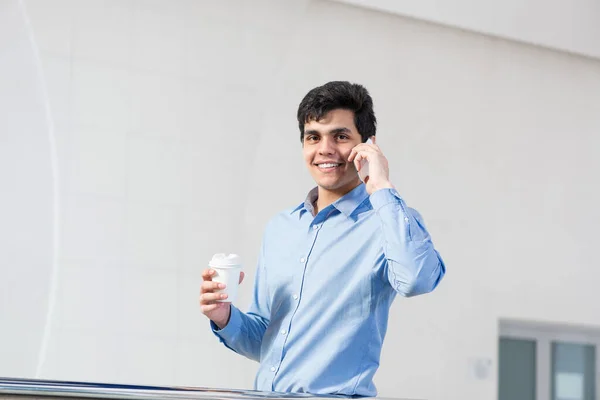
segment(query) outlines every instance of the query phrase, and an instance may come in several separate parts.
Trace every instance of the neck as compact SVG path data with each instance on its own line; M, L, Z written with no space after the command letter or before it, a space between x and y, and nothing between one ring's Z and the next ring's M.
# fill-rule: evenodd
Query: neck
M323 188L319 186L318 189L318 197L315 206L314 214L316 215L318 212L331 204L348 193L359 185L362 182L358 179L341 188L331 190Z

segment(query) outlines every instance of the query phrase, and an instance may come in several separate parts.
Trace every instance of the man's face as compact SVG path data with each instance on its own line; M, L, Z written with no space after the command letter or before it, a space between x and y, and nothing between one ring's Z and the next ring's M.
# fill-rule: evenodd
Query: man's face
M354 164L347 161L351 151L354 147L362 142L361 136L358 132L354 122L354 113L350 110L338 109L328 112L321 120L308 122L304 124L303 155L308 169L318 186L323 189L344 194L359 184L359 178Z

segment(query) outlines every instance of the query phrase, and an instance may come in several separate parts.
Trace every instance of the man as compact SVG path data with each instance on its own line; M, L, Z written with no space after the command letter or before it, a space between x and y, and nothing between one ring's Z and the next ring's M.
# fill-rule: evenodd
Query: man
M261 363L255 381L255 389L267 391L373 396L377 393L372 380L378 366L391 304L397 293L406 297L427 293L434 289L445 274L444 263L435 249L419 213L407 206L389 180L388 162L375 140L376 123L371 96L364 87L346 82L331 82L310 91L303 99L297 111L304 161L317 185L299 206L276 215L267 225L258 262L252 305L246 314L229 303L218 303L227 296L215 293L222 285L211 281L214 271L207 269L203 273L200 301L202 312L210 319L213 331L229 349ZM369 164L369 175L362 184L357 172L364 160Z

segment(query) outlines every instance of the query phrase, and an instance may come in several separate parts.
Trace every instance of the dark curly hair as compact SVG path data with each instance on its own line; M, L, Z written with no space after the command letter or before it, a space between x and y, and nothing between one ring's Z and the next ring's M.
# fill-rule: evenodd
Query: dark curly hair
M328 112L337 109L344 109L353 111L354 115L354 123L364 142L370 137L376 135L376 118L373 109L373 102L371 97L366 88L361 85L352 83L345 81L332 81L313 89L308 92L301 102L298 108L297 117L299 125L301 142L303 140L305 123L322 119Z

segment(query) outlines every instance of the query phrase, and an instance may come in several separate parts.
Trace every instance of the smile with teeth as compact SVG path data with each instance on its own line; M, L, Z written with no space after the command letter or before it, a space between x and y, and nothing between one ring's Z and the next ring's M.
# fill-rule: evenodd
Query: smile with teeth
M333 163L329 162L327 163L323 163L317 164L318 168L324 170L330 170L335 168L341 165L341 163Z

